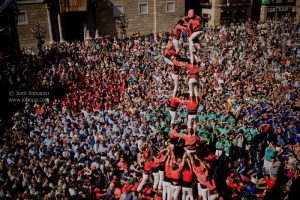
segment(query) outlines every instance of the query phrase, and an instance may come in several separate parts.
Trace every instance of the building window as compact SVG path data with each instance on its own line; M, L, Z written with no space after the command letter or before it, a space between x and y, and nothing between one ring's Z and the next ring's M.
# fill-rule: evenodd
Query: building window
M139 14L148 14L148 3L139 3Z
M113 16L115 17L119 17L123 15L124 11L123 5L114 5L113 8Z
M175 12L175 2L173 1L167 1L166 4L166 12Z
M27 11L23 10L24 11L19 11L18 20L18 25L21 25L28 24L27 13Z

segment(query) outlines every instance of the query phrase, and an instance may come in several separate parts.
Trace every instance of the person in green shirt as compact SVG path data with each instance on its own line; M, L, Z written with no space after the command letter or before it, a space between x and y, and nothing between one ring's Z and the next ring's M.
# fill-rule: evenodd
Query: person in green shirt
M223 144L223 142L220 137L219 139L216 143L215 148L216 146L216 150L215 155L218 156L218 157L222 155L224 147Z
M270 170L272 163L272 157L276 156L275 155L275 149L274 145L270 142L267 142L270 144L266 147L265 151L264 162L263 168L265 168L267 174L271 173L270 172Z
M227 138L224 145L225 146L224 150L225 152L225 156L228 157L229 157L231 148L232 147L232 143L230 139L229 141L229 138Z

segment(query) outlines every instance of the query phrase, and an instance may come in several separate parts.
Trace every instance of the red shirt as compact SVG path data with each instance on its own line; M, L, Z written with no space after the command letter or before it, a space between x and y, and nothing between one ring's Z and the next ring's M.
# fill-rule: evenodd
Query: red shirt
M176 55L176 51L173 49L168 49L170 50L166 50L165 53L165 57L170 58L174 55Z
M139 182L137 182L131 187L131 191L137 191L138 185L139 187Z
M183 181L188 183L192 182L193 178L193 172L191 168L188 170L184 170L182 173L182 179Z
M167 163L165 166L165 176L168 178L172 178L172 175L171 168Z
M183 66L189 71L190 77L191 78L193 78L197 79L198 77L199 69L200 69L198 65L186 64Z
M171 130L169 134L169 137L172 138L178 138L178 134L175 132L177 131Z
M192 78L198 79L198 76L200 68L198 65L186 64L184 64L184 66L188 71L191 79ZM181 63L177 61L173 61L173 64L176 66L181 66Z
M194 101L186 100L188 101L183 101L182 104L187 106L188 107L188 111L197 111L198 109L198 105L199 105L198 101Z
M160 195L155 194L154 199L157 200L162 200L162 196Z
M124 161L120 161L117 166L121 169L119 170L127 171L128 167L127 163Z
M180 164L178 168L179 169L174 170L171 168L170 167L171 174L171 178L176 179L174 180L179 180L181 177L181 172L183 168L183 165Z
M195 135L188 135L182 134L181 137L185 140L185 144L186 146L190 146L195 145L196 141L197 143L198 137Z
M266 184L268 188L268 190L271 190L275 184L276 182L276 178L272 180L271 179L267 177L265 180Z
M174 109L177 109L180 104L180 99L178 98L171 98L169 99L170 103L170 107Z
M196 169L195 174L199 182L204 185L207 183L208 171L209 170L207 170L201 165L198 167L194 166Z
M216 189L216 184L214 179L211 180L206 182L204 185L206 185L209 191L210 190L211 191Z
M185 20L188 24L192 32L196 31L195 30L200 28L201 27L200 23L201 19L198 15L196 15L192 18L190 18L187 16L186 15Z
M152 169L155 167L154 163L150 162L151 161L146 161L145 165L144 166L144 171L148 173L151 173Z
M180 30L180 25L177 24L174 28L173 33L174 35L174 39L179 40L180 38L181 28Z

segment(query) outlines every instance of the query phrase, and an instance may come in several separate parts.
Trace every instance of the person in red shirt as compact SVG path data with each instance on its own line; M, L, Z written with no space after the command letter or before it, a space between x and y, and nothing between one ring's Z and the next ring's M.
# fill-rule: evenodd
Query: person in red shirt
M162 191L163 182L164 178L165 161L166 161L169 151L170 150L164 150L160 152L159 153L159 165L158 169L159 177L158 190L161 191Z
M182 30L184 30L187 28L183 26L184 22L183 20L179 20L175 26L173 30L173 44L175 48L177 54L179 51L179 38L180 40Z
M171 67L171 71L170 73L172 78L174 82L174 87L172 96L175 97L176 95L179 83L180 67L182 66L174 65L173 60L178 60L182 62L188 62L188 59L184 58L177 54L178 53L174 50L174 46L170 43L166 45L166 48L165 53L163 57L165 62Z
M173 198L171 199L176 200L178 200L179 194L181 190L181 172L182 172L186 157L186 154L184 154L182 161L179 165L176 163L174 163L174 159L172 159L176 157L175 156L173 152L172 155L171 162L167 163L170 165L171 169L171 176L173 180L172 179L171 186L171 194Z
M171 156L168 156L166 161L165 168L165 174L163 184L163 200L170 200L171 198L171 193L170 193L172 178L171 169L171 165L169 164L171 159Z
M193 124L194 133L196 133L196 120L197 112L199 104L198 99L196 98L195 98L191 100L180 101L180 102L182 105L186 105L188 109L188 120L187 124L188 130L188 135L191 135L191 131L192 125Z
M171 128L173 128L175 121L176 117L176 113L178 108L180 104L180 99L175 97L173 97L169 99L170 104L170 108L171 124Z
M183 134L179 134L173 129L171 129L171 131L170 135L172 135L174 137L181 138L185 140L185 148L186 152L188 155L192 153L195 153L196 151L196 147L197 143L199 140L198 136L193 134L187 134L189 135ZM189 133L191 133L190 130Z
M207 183L209 169L207 165L202 161L198 159L196 161L190 154L189 158L190 158L193 170L196 176L198 181L198 185L197 190L198 188L198 194L199 198L203 197L203 200L208 200L208 190L206 185Z
M141 191L143 187L146 183L149 177L149 175L151 175L153 168L155 168L156 167L154 163L154 158L152 157L148 159L144 165L144 171L142 180L138 187L137 191L139 192Z
M166 49L164 57L165 62L172 67L172 69L170 73L172 78L174 82L173 96L175 98L179 83L179 77L180 67L173 64L172 60L176 54L176 52L173 48L173 46L172 44L168 44L166 47Z
M216 187L216 183L214 178L211 178L209 176L205 185L207 186L208 192L208 200L215 200L219 198L219 194L217 189Z
M177 54L175 48L174 50L174 46L170 43L166 45L166 47L165 51L164 56L163 55L164 60L167 64L172 66L173 64L172 60L176 54Z
M198 37L201 33L202 31L202 27L200 21L201 23L201 17L195 14L195 11L192 9L190 9L187 16L183 17L183 21L185 22L188 27L188 29L190 30L186 31L189 35L189 41L190 59L190 63L194 64L194 52L193 54L194 45L193 47L194 43L193 40Z
M154 199L155 200L162 200L162 193L158 192L156 194L155 192Z
M159 152L157 156L154 159L154 165L157 167L153 168L152 172L154 180L153 187L153 191L157 191L157 190L159 187L160 180L161 180L161 184L160 188L161 190L163 177L159 177L164 175L160 173L159 172L160 168L161 170L161 164L165 161L166 157L167 150L162 150L164 151Z
M192 187L193 177L193 173L191 164L189 159L187 159L187 161L184 166L184 168L182 174L182 200L194 200Z
M193 97L193 93L195 94L196 98L199 98L198 87L199 72L200 68L198 65L188 64L181 62L175 61L173 62L175 66L185 67L188 71L189 75L189 80L188 84L189 88L189 93L191 99Z

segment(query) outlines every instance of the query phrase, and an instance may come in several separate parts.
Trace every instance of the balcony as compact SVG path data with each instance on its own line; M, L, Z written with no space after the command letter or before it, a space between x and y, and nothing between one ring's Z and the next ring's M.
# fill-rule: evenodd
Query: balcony
M212 0L200 0L200 5L211 5L212 4Z
M237 6L251 6L251 0L221 0L220 3L219 7L220 5L220 7Z
M212 0L200 0L200 6L203 8L211 8L212 4Z

